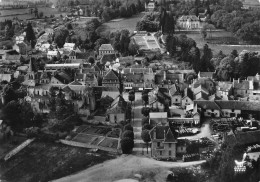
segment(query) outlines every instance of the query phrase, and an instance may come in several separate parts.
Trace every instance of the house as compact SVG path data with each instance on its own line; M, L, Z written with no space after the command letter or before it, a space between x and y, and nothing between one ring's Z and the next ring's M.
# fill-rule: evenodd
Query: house
M28 50L29 52L30 50L30 45L29 47L26 43L22 42L21 43L17 43L13 45L13 50L16 50L19 54L24 55L26 55Z
M228 97L232 95L233 93L233 91L232 86L233 86L232 82L218 82L216 88L216 94L224 99L228 100Z
M47 43L43 43L45 44L42 44L39 48L40 51L44 52L48 52L49 48L50 50L51 44Z
M173 84L171 87L170 89L169 87L169 94L171 97L171 104L174 105L181 105L182 99L182 95L179 88L177 84Z
M209 92L209 95L215 94L216 92L216 85L214 81L212 79L208 78L199 78L201 79L197 78L199 79L194 80L192 84L190 86L193 92L194 92L194 89L200 86L202 87Z
M244 9L251 10L259 10L260 8L260 2L257 0L245 0L241 2L243 3L243 6L242 8Z
M191 90L189 89L191 88L185 88L184 91L183 97L182 98L181 105L184 109L187 105L192 105L193 103L193 94Z
M198 29L202 28L202 25L199 18L197 16L193 15L185 15L181 16L181 17L177 19L177 24L180 28L185 29Z
M102 44L99 49L99 56L101 56L107 54L115 54L115 51L111 44Z
M218 100L216 101L194 101L194 102L198 107L202 109L202 111L206 117L212 117L210 116L218 117L222 116L223 117L237 117L242 116L246 117L250 114L257 119L259 119L260 117L260 103L258 102L239 101L231 100L228 101L224 100Z
M145 11L151 12L154 11L154 10L156 6L156 5L155 1L151 0L149 2L145 3Z
M54 58L52 57L57 57L58 53L58 51L54 51L48 50L47 54L47 58L50 59Z
M83 73L81 74L76 74L74 78L75 80L84 85L91 86L91 87L96 86L98 86L98 81L95 75L96 74L91 73L87 73L83 74Z
M241 81L240 79L236 80L233 80L233 93L235 97L247 97L252 94L254 89L254 85L253 80L245 80Z
M127 102L123 99L124 98L120 95L116 97L112 103L109 109L107 111L107 115L108 113L110 123L114 124L121 121L125 121L126 120Z
M150 112L149 114L149 118L150 120L149 121L151 125L157 124L161 123L160 124L166 125L168 123L167 118L168 118L167 113L168 112Z
M214 79L215 73L216 72L199 72L198 75L199 80L201 78L207 78Z
M5 81L9 82L14 78L13 75L14 74L6 73L0 73L0 82Z
M6 54L5 59L4 58L3 63L8 64L20 64L21 59L21 55L19 54Z
M55 72L53 76L51 78L50 84L55 85L63 85L68 84L72 82L72 79L69 75L62 71L58 72Z
M120 88L121 86L121 79L119 73L115 72L117 71L111 70L109 71L108 71L106 75L103 78L102 82L102 86L107 87L113 87Z
M200 85L201 86L199 86L193 90L194 96L193 96L195 100L208 100L209 94L209 93L205 88Z
M46 64L45 66L45 70L58 70L69 69L73 69L77 70L80 69L80 63L68 63L64 64Z
M176 158L176 147L177 141L172 132L169 126L156 126L150 131L151 139L151 154L153 158L158 158L165 159L169 158L174 159Z
M68 59L70 63L78 63L82 64L86 62L87 62L87 61L90 56L94 57L94 52L85 52L73 51L73 50L69 53L68 57L69 57Z
M63 47L64 50L71 51L75 49L76 49L76 47L75 43L65 43Z

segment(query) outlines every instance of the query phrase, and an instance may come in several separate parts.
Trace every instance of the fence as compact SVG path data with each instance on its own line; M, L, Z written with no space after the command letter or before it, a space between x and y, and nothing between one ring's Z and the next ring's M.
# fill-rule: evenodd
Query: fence
M36 139L34 138L32 139L28 139L17 147L8 153L4 158L5 162L6 161L11 158L11 157L15 155L27 146Z
M72 146L86 148L97 149L110 152L121 154L121 150L117 149L109 148L110 147L105 147L94 145L83 143L72 141L64 140L60 139L62 140L58 140L63 144Z

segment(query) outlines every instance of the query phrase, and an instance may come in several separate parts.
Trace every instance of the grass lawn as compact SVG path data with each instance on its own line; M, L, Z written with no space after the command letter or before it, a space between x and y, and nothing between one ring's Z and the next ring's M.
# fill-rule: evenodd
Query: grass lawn
M115 158L115 156L106 152L99 151L95 153L91 153L89 149L73 147L60 144L52 143L34 142L20 152L15 156L6 162L0 160L0 179L5 180L11 182L23 181L24 182L47 181L63 177L88 168L92 166L103 162L107 160Z
M183 33L185 34L196 41L197 45L201 50L206 43L207 43L212 50L213 52L213 54L217 54L221 49L224 54L229 54L232 50L236 49L239 53L240 52L244 50L255 51L259 51L260 47L260 44L259 46L255 46L251 47L249 46L233 45L235 46L220 44L213 44L210 42L220 42L224 39L227 39L227 41L231 41L231 45L233 41L234 42L238 41L236 37L232 35L232 33L225 31L217 31L219 32L214 32L208 33L208 40L204 40L201 35L200 32L193 32ZM181 34L181 32L176 31L177 34Z
M107 31L113 32L119 30L127 29L131 32L135 31L136 25L139 20L144 16L144 13L139 13L141 14L134 15L133 17L124 19L118 19L118 21L112 21L114 20L105 23L100 26L97 30L97 32L104 33Z

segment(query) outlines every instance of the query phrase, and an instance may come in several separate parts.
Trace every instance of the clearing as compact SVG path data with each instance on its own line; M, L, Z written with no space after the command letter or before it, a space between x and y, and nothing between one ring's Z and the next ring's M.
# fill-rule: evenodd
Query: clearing
M92 167L77 174L62 178L55 181L56 182L72 182L70 181L77 182L82 181L86 182L101 181L106 181L106 182L119 180L126 179L135 179L135 174L141 174L143 181L164 181L167 176L169 171L171 168L186 167L190 167L196 165L200 165L206 161L185 162L187 163L181 162L168 162L156 161L156 160L144 157L139 157L131 155L127 156L123 155L116 159L110 160Z
M111 159L115 158L115 155L110 154L106 152L99 151L94 153L89 149L73 147L57 143L53 143L33 142L27 147L21 151L15 156L9 160L5 162L2 160L0 160L0 181L5 180L9 182L13 182L22 181L24 182L47 181L60 178L64 176L70 175L81 170L86 169L92 166L105 161Z
M137 22L144 16L144 13L140 13L136 15L133 15L132 17L124 19L120 19L112 20L101 25L96 31L102 34L108 31L113 32L117 31L118 30L128 29L131 32L129 33L133 33L135 30Z

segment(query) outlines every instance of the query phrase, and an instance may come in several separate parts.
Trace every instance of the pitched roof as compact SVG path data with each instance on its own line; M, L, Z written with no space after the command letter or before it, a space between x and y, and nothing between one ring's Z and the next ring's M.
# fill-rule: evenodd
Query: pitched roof
M117 76L119 76L117 72L113 70L110 70L103 78L103 80L119 80L119 77Z
M69 85L83 85L77 81L72 81L74 82L69 83Z
M204 86L199 85L198 87L193 90L194 95L196 95L200 92L204 93L204 94L208 95L209 93L206 88L202 87Z
M208 101L201 101L195 100L197 101L194 101L198 106L204 109L233 109L237 110L252 111L260 111L260 102L256 102L242 101L236 101L232 100L226 101L226 100Z
M249 81L245 80L244 80L240 82L236 80L235 82L234 80L233 88L236 89L241 89L248 90L249 88Z
M212 101L200 100L195 100L194 103L196 104L201 108L205 109L209 109L220 110L221 109L217 103L216 101Z
M160 118L167 118L168 116L167 117L167 112L151 112L149 113L149 117L150 119L157 118L157 119Z
M69 84L72 80L72 78L70 76L63 72L60 72L56 74L55 73L54 77L61 82L65 84Z
M197 16L193 15L183 15L185 16L181 16L178 20L179 21L188 21L186 20L195 21L199 21L199 18Z
M229 91L232 87L232 83L230 82L218 82L217 86L219 90L224 91Z
M130 74L124 74L124 81L129 82L133 82L135 83L142 82L143 84L144 80L144 75L142 73L134 74L128 73Z
M176 139L173 134L170 128L169 128L166 134L164 142L167 143L176 143L177 142Z
M7 54L6 56L6 60L20 60L21 56L22 55L13 55Z
M204 78L213 78L213 77L215 73L216 72L199 72L199 77Z
M102 44L99 49L100 50L114 50L114 49L111 44Z
M143 73L144 74L149 73L153 73L152 68L124 68L122 71L123 74L134 73Z

